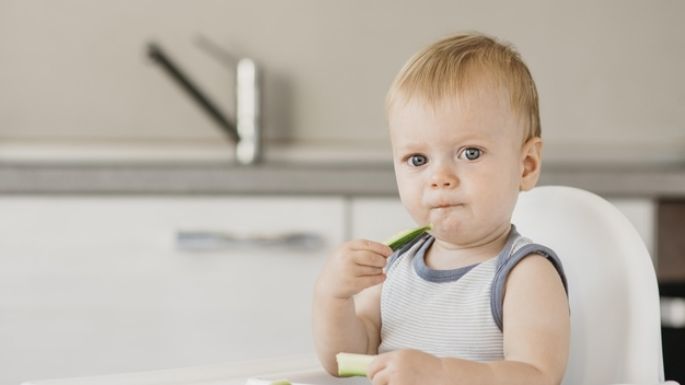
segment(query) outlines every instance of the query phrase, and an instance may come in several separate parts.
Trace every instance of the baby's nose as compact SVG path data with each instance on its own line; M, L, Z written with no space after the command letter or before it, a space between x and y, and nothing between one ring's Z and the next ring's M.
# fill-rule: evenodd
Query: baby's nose
M449 189L454 188L458 185L458 181L457 177L453 174L445 172L439 172L441 173L436 173L433 177L431 181L431 187L434 189L438 189L442 188Z
M452 181L444 181L440 182L433 182L432 185L433 188L452 188L456 186L456 183Z

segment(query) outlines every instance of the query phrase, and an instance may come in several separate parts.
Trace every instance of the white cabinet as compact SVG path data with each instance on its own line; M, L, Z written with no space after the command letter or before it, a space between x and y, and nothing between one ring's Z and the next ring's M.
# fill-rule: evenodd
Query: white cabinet
M10 197L0 197L0 384L15 384L28 379L66 377L175 367L313 352L310 321L312 288L324 258L343 238L345 204L341 197L256 197ZM297 232L320 236L324 245L304 250L278 244L255 246L244 242L213 250L187 251L178 248L176 237L179 230L214 232L234 236L262 239Z

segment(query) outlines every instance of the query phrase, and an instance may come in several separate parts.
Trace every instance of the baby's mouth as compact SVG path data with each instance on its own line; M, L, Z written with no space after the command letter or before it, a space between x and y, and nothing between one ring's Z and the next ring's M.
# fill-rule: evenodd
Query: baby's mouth
M462 204L456 203L442 203L434 205L430 208L435 209L440 209L455 208L461 206L462 206Z

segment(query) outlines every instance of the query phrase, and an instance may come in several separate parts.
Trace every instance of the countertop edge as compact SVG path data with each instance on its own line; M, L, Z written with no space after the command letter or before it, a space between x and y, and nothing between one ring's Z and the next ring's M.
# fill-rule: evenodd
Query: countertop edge
M114 195L118 194L183 195L310 195L375 196L397 196L394 172L390 164L335 164L307 165L285 164L242 167L229 164L215 163L211 164L86 164L0 164L0 194L57 194ZM628 167L614 166L598 167L557 165L543 168L539 185L566 185L580 188L605 196L653 198L658 197L685 197L685 167Z

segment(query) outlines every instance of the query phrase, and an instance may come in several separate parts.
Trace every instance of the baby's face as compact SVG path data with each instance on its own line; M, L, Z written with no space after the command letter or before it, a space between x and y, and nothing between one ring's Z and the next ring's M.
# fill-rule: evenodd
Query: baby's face
M389 122L396 176L401 200L418 225L433 224L433 233L438 239L457 245L471 245L508 226L518 194L523 170L522 155L523 130L520 121L513 113L507 103L494 92L484 92L479 94L450 99L437 106L430 106L416 100L393 108L389 115Z

